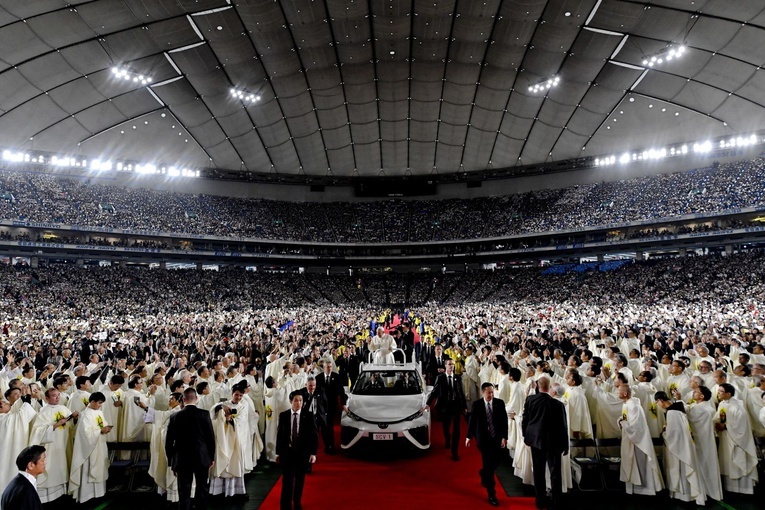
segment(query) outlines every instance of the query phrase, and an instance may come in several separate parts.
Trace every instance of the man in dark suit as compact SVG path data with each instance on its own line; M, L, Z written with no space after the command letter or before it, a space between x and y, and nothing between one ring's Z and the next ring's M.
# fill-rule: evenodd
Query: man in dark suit
M344 387L339 374L332 371L333 365L332 361L326 360L323 366L323 372L316 376L316 384L318 390L323 390L326 396L328 402L327 411L327 421L331 434L326 438L330 441L325 443L325 453L332 455L335 453L334 440L334 425L338 409L338 400L340 400L342 406L345 407L347 400L347 395L345 394Z
M545 507L552 509L559 505L562 489L561 456L568 453L569 445L568 426L565 407L563 403L555 399L549 394L551 380L547 377L541 377L537 382L537 393L528 397L525 401L522 424L522 431L524 438L524 443L529 446L531 450L537 508ZM552 493L552 502L546 502L546 483L545 466L549 467Z
M427 362L426 372L428 376L429 383L435 383L436 378L441 374L445 372L445 361L451 358L447 355L443 354L443 347L437 343L433 350L433 354Z
M352 388L358 377L360 370L360 358L353 352L354 348L351 346L346 346L341 357L337 359L338 372L340 376L341 385L345 387L349 381Z
M306 387L299 391L303 398L303 407L313 415L317 430L321 431L322 437L325 447L333 442L333 426L328 420L328 416L327 412L328 402L323 388L318 390L314 377L309 377L306 383ZM307 471L312 472L310 464Z
M318 447L318 437L314 417L307 409L303 408L303 397L300 391L295 391L290 394L291 408L279 414L275 452L277 461L281 466L283 475L280 508L284 510L300 510L302 506L302 497L305 475L310 465L316 462L316 455Z
M454 362L446 359L445 366L445 373L438 376L433 390L427 400L428 407L436 400L436 408L439 418L442 422L446 448L451 448L452 460L459 461L458 448L460 440L460 427L462 418L467 412L467 405L461 380L454 372Z
M508 427L508 418L505 408L505 402L500 399L494 398L494 385L487 382L481 385L482 398L473 403L465 445L469 447L472 439L475 438L482 458L482 467L479 473L482 485L487 489L489 503L494 506L499 506L495 490L495 471L501 460L503 449L507 447Z
M209 469L214 464L215 454L215 440L210 416L208 412L197 408L197 391L193 388L187 388L184 392L184 408L170 418L165 445L165 449L168 462L178 480L178 486L180 510L190 510L192 479L196 481L195 504L195 510L205 510L209 491Z
M6 487L0 499L0 507L4 510L42 510L42 505L36 487L36 478L46 470L46 458L45 447L38 445L33 445L22 450L16 458L16 463L19 473Z

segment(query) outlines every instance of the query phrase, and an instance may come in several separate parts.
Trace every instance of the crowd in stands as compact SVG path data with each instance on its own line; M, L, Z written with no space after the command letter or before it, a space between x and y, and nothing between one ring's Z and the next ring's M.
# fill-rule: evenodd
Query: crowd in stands
M725 412L740 412L749 436L764 436L765 347L764 336L765 255L757 250L728 256L673 258L550 274L540 268L420 275L381 274L331 275L253 272L236 269L179 272L141 268L58 265L37 268L0 266L0 346L1 434L35 429L49 404L44 392L57 387L72 414L108 392L102 419L115 425L114 441L150 441L152 456L161 456L162 427L143 421L144 413L172 413L178 391L192 384L232 406L240 406L243 392L252 406L235 425L251 443L241 446L252 454L244 472L274 456L269 430L286 399L285 390L299 389L326 367L348 366L343 356L363 357L376 325L388 323L394 312L414 329L426 372L430 373L437 344L454 360L468 396L483 382L492 381L508 405L508 420L516 420L524 399L540 376L552 377L556 396L569 404L571 413L589 413L571 431L573 437L618 437L617 418L628 414L624 396L628 386L644 408L652 436L661 435L664 412L656 406L662 391L688 412L700 403L694 388L704 386L716 395L721 387L735 402L724 404L705 398L715 419L693 431L696 437L717 433L726 448ZM722 498L721 483L729 491L750 493L757 477L756 462L741 473L732 473L721 449L718 475L689 497ZM48 501L68 491L78 500L99 495L83 493L76 473L64 482L64 490L42 486ZM530 472L522 454L523 444L516 441L511 449L517 475L529 484ZM23 442L0 451L0 475L5 475ZM153 475L170 499L177 496L167 473L155 470ZM120 393L135 395L142 404L138 419L130 398L114 412ZM567 401L580 385L588 406ZM61 427L76 427L61 410ZM353 374L344 370L344 386L351 385ZM749 463L754 450L739 453ZM67 461L50 455L47 463Z
M87 226L246 238L331 242L404 242L483 238L583 228L616 223L667 218L686 214L709 213L765 204L765 158L756 159L688 171L490 198L438 200L308 203L226 197L121 187L41 173L0 171L0 194L14 199L0 199L0 218Z

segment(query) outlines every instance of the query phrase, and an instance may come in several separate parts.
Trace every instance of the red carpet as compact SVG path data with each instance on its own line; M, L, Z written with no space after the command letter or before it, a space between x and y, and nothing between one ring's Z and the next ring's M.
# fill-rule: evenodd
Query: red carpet
M371 510L412 509L422 509L493 508L488 504L486 491L480 484L478 473L480 466L480 456L474 444L468 449L462 444L460 450L460 461L452 462L449 451L444 448L441 434L437 433L432 449L421 457L374 461L348 457L341 453L332 457L321 453L312 474L307 475L303 498L303 508L307 510L335 510L342 508ZM497 480L497 495L501 508L534 509L534 498L524 497L508 498ZM267 510L278 510L282 482L280 478L260 508Z

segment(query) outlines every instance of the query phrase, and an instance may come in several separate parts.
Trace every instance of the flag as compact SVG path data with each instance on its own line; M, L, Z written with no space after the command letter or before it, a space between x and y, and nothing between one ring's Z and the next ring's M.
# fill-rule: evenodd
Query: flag
M294 323L294 321L290 320L279 328L280 333L292 327Z

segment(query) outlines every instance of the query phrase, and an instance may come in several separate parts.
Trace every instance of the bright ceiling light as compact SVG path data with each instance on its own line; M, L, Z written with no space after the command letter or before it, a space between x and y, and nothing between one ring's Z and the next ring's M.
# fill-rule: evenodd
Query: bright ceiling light
M642 65L649 68L678 59L684 54L686 50L684 46L675 47L667 46L654 54L646 57L641 61Z
M152 82L152 78L143 74L139 74L130 68L126 66L118 67L120 66L116 66L112 68L112 73L118 78L135 83L139 83L142 85L147 85Z
M548 90L559 85L560 81L560 77L556 76L553 76L549 78L531 86L529 86L528 91L534 93L539 93L537 92Z
M254 94L247 91L243 89L231 88L230 91L231 95L235 98L247 102L252 103L256 102L260 100L260 95Z

